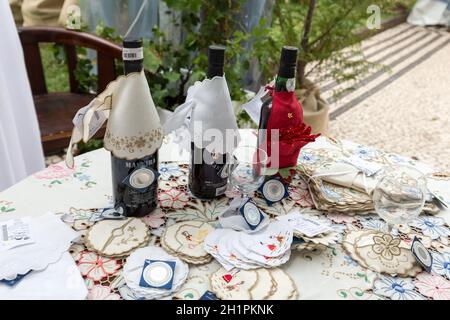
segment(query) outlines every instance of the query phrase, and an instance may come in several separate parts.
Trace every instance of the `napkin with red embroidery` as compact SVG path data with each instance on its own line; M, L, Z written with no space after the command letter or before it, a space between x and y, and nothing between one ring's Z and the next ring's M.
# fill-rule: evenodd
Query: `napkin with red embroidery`
M265 228L253 233L247 233L230 229L216 229L208 234L204 242L205 250L215 258L226 270L230 270L234 268L245 269L269 268L279 266L287 262L290 257L290 249L293 237L293 231L290 225L281 221L271 221Z

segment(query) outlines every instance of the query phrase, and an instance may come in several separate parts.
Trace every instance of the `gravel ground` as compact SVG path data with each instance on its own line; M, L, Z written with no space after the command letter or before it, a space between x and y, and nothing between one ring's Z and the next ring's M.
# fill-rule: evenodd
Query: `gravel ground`
M414 50L412 56L407 58L390 72L367 84L331 106L334 111L356 96L362 96L375 86L393 75L403 67L412 62L427 51L435 51L433 55L416 65L410 70L375 93L342 114L330 123L330 135L337 138L351 140L356 142L374 146L392 152L416 158L432 165L443 171L450 171L450 41L450 33L438 32L443 36L430 44L419 54L414 54L420 45L416 43L406 50ZM397 57L389 57L390 62L406 53L404 49ZM432 50L440 45L446 45L438 50ZM431 29L427 32L437 33Z

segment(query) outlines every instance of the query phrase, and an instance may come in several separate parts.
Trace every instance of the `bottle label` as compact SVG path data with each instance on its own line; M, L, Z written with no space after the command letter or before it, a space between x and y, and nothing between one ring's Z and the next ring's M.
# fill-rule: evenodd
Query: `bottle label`
M265 199L270 203L274 203L280 201L284 198L286 197L287 193L286 186L280 180L276 179L270 179L265 182L262 186L262 193Z
M295 89L295 78L289 78L288 80L287 78L286 84L286 88L288 92L293 92Z
M241 214L244 218L246 222L252 230L256 229L260 224L264 218L260 211L254 202L253 202L249 199L239 210Z
M227 188L227 185L223 185L225 186L219 187L216 189L216 196L220 196L220 195L224 194Z
M433 264L433 258L431 254L427 248L421 243L417 237L414 237L413 242L411 248L413 254L416 259L424 268L427 272L431 272L431 271Z
M282 91L293 92L295 89L295 78L286 78L278 76L277 76L276 80L275 85L277 91Z
M193 142L191 142L191 152L190 175L190 179L189 186L194 195L201 198L209 198L222 195L226 190L228 179L228 167L226 163L226 155L210 153L205 149L200 149L195 146Z
M112 156L112 165L113 187L115 204L115 208L121 206L124 210L126 216L131 216L144 213L157 202L158 171L157 160L157 153L141 159L131 160L120 159Z
M143 58L143 48L141 47L139 48L123 48L122 55L123 60L126 61L131 61L142 60Z
M131 187L142 190L150 186L155 180L155 175L152 170L145 168L140 168L134 171L133 171L129 177L129 183Z

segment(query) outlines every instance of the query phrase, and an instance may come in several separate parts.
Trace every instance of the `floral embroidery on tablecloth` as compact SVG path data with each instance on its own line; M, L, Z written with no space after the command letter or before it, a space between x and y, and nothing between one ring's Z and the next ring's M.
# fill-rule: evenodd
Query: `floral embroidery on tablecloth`
M450 281L441 276L431 274L423 272L417 275L414 281L415 285L420 293L425 296L431 298L435 300L450 300Z
M190 199L190 196L184 191L177 189L173 188L169 190L161 192L158 194L158 198L160 206L162 207L174 209L181 209L185 207L188 203Z
M446 278L448 270L447 262L449 249L444 239L448 239L448 229L440 218L424 215L409 226L398 227L399 238L411 242L415 235L428 246L436 262L433 271L441 274L432 278L421 276L416 279L391 277L380 275L376 281L372 292L360 287L338 289L336 295L344 299L371 299L379 297L390 299L432 299L446 297L448 280ZM158 197L160 207L152 213L142 218L152 231L151 244L159 245L159 237L167 225L180 221L189 220L204 221L216 225L221 212L226 208L230 200L239 194L227 189L227 195L210 201L204 201L191 197L188 190L188 164L164 164L160 170ZM141 299L128 290L121 273L125 259L108 258L87 250L83 243L83 234L93 225L89 218L95 210L71 208L69 213L78 219L69 224L81 234L82 238L71 247L70 251L84 278L89 290L89 299ZM258 192L253 200L272 218L309 205L315 206L308 202L309 191L303 181L298 181L300 176L296 175L289 188L289 196L280 202L269 206ZM331 223L331 227L341 236L350 230L372 229L377 230L385 230L385 223L375 213L364 216L350 216L338 213L327 213L321 216ZM344 277L359 278L364 282L368 275L361 271L357 263L349 257L343 257L345 266L354 268L355 272L345 273L336 270L329 274L335 278ZM381 255L396 255L396 244L381 238L377 248ZM37 179L47 182L57 177L65 182L75 178L73 172L65 176L55 169L54 175L50 174L39 175ZM303 253L303 258L310 261L323 252L319 250ZM11 202L0 201L0 211L2 205L9 209L14 209ZM323 265L324 271L331 271L330 266ZM430 283L437 284L439 288L431 289ZM89 177L89 169L83 172ZM333 258L330 254L330 263L333 263ZM79 166L73 171L80 172Z
M388 227L386 223L386 222L379 218L373 218L369 219L361 219L360 221L364 229L370 230L374 230L386 232L388 231Z
M187 186L188 184L188 176L186 175L182 175L178 177L177 177L176 181L179 186Z
M209 222L215 222L218 220L219 216L228 205L229 199L224 197L207 202L196 199L191 199L187 204L185 208L167 213L167 217L173 219L177 221L184 221L191 220Z
M373 294L360 288L354 287L355 288L345 289L341 289L337 291L337 295L342 298L346 299L359 300L367 300L373 297Z
M142 219L146 225L147 225L151 228L157 228L161 226L165 223L165 213L159 208L156 209L156 210L144 217Z
M352 256L346 255L344 256L344 260L346 264L346 265L354 267L358 267L359 266L358 262L351 257Z
M408 233L409 241L406 241L406 242L411 244L412 246L412 241L416 238L427 248L431 248L432 246L432 242L431 238L423 235L412 232L410 233Z
M112 292L110 287L109 286L101 285L95 285L94 287L89 290L88 299L89 300L119 300L122 298L119 294Z
M3 213L8 213L12 212L16 210L14 206L13 207L13 202L4 200L0 200L0 214Z
M108 276L114 275L118 272L122 265L116 260L112 258L108 258L98 255L93 252L86 251L81 253L79 259L77 263L79 269L82 275L94 281L99 281L104 278Z
M442 254L438 253L432 253L433 258L433 262L432 271L439 275L446 276L449 280L450 278L450 250L449 252L443 253Z
M165 162L160 164L159 169L159 173L161 177L163 180L167 180L171 177L178 177L184 174L183 170L181 168L177 163L169 162Z
M52 188L70 182L76 182L80 185L80 189L84 190L91 188L97 184L89 174L87 174L88 169L91 167L92 161L86 158L83 158L78 166L74 166L74 168L69 168L62 162L55 164L51 165L45 169L41 171L34 174L33 177L38 180L43 182L43 186L48 188Z
M438 241L432 241L431 243L431 247L437 252L442 253L446 253L450 252L450 247Z
M446 238L450 236L450 229L445 226L445 221L442 217L421 216L416 219L412 222L409 225L420 229L423 234L429 237L434 240L438 239L442 237Z
M369 161L378 159L380 156L380 152L376 149L375 148L363 145L359 145L354 149L352 150L354 155L356 155L365 160Z
M399 278L382 275L380 275L378 279L375 280L373 292L378 295L386 297L392 300L424 300L425 298L415 290L415 285L412 278Z
M289 190L289 196L291 200L301 207L313 207L314 205L313 201L310 194L307 185L303 182L299 184L288 188Z
M74 244L70 247L69 252L76 263L77 262L79 261L81 257L83 252L87 251L85 246L82 244Z

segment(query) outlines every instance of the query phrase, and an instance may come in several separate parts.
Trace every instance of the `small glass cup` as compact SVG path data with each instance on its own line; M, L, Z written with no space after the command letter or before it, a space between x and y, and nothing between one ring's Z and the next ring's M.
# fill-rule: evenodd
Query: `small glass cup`
M422 210L426 199L427 194L426 177L419 171L411 167L404 166L394 168L390 167L385 168L373 192L372 196L375 209L377 213L382 219L386 221L388 228L388 233L391 233L393 225L406 224L418 217Z
M267 153L263 150L259 148L251 146L238 146L233 152L231 162L229 168L229 180L232 186L242 194L242 197L248 197L259 188L264 181L265 177L263 173L268 159Z

